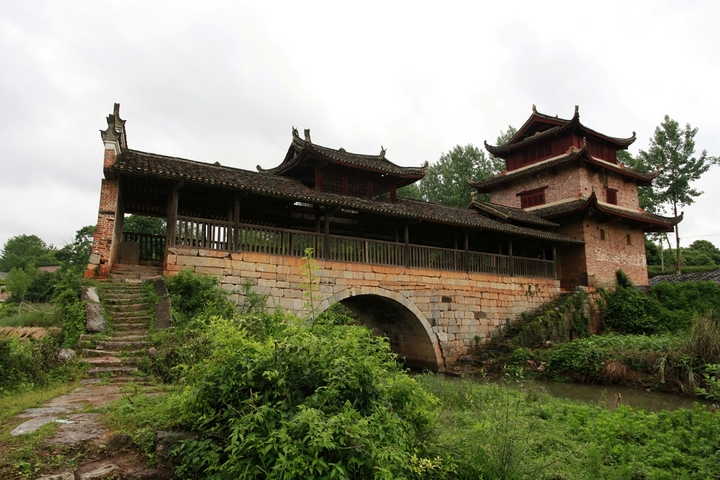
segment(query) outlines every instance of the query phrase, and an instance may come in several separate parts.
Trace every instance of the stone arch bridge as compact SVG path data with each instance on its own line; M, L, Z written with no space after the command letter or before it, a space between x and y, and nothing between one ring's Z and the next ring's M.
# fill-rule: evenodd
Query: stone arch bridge
M487 339L496 328L525 311L536 308L548 302L560 292L559 281L554 279L510 276L458 271L364 264L316 259L318 281L319 307L321 311L339 302L357 314L361 321L376 333L388 336L393 350L410 366L440 371L470 349L478 339ZM173 247L168 250L165 273L170 274L185 269L219 276L223 287L241 300L241 285L249 279L256 292L268 296L269 309L281 308L300 315L306 314L302 285L305 281L302 268L305 262L302 258L251 252L232 253L223 251L185 247Z

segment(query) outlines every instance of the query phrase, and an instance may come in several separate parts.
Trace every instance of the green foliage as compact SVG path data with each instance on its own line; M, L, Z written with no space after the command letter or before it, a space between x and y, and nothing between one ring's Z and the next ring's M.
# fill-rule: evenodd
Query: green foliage
M541 345L547 341L558 342L567 342L575 338L588 336L590 319L586 312L587 293L580 291L566 298L558 298L545 307L536 312L524 313L519 321L513 325L506 327L505 332L512 337L511 345L515 347L527 347L532 348Z
M70 268L80 270L84 270L88 263L92 248L93 237L96 227L93 225L82 227L76 232L74 240L59 250L56 255L58 259L65 268Z
M25 295L33 280L31 275L30 275L24 270L20 268L12 268L6 280L6 289L11 292L16 299L20 300L24 299Z
M34 235L25 235L23 234L9 239L5 244L0 254L0 271L10 271L14 269L28 270L34 267L57 264L57 260L55 256L56 250L52 245L48 245L38 237Z
M465 146L457 145L450 151L442 154L438 161L430 166L426 175L420 183L419 190L426 201L444 204L463 208L468 206L472 200L471 195L472 187L468 184L468 180L480 180L499 173L504 167L504 160L491 158L484 151L471 144Z
M703 377L706 387L696 388L696 393L701 396L713 401L720 402L720 364L707 364L704 368Z
M313 257L313 248L305 248L305 254L302 258L304 262L301 267L303 281L300 287L303 291L303 295L306 300L304 308L308 313L311 323L315 321L318 309L317 305L320 299L318 288L319 278L317 274L319 268Z
M124 232L140 233L145 234L159 235L164 236L166 233L166 219L159 217L152 217L137 215L129 215L124 218L123 229Z
M165 279L171 301L173 322L174 328L184 329L190 321L200 315L206 318L215 315L229 318L235 314L234 305L230 302L227 292L219 287L219 279L214 276L196 273L190 270L183 270L176 275Z
M703 193L690 186L691 182L698 180L718 160L708 156L704 149L699 157L695 157L695 142L694 138L698 130L687 124L683 130L677 122L666 115L660 126L656 128L648 151L639 151L638 162L647 171L656 171L660 173L650 187L645 187L643 194L648 200L647 208L654 213L668 212L674 216L678 216L680 208L694 203L694 199ZM676 249L676 271L680 269L680 242L678 225L675 225Z
M58 323L62 325L62 339L61 343L64 348L75 348L79 339L81 334L85 332L86 327L85 308L84 303L80 301L81 289L85 281L78 271L69 270L61 272L59 279L56 283L52 301L54 305Z
M400 188L397 191L397 196L400 197L405 198L422 201L423 199L422 194L417 183L413 183Z
M706 315L696 315L690 333L686 348L687 353L701 363L708 364L720 364L720 323L707 313Z
M5 338L0 337L0 378L0 396L6 393L14 391L25 391L47 385L52 379L68 379L74 375L74 366L70 365L61 368L56 355L56 351L59 346L59 337L56 331L51 331L39 340L21 339L14 337Z
M25 294L25 300L31 302L48 302L53 298L56 283L60 277L58 272L53 273L39 271L33 278Z
M287 325L275 339L257 340L236 324L227 320L215 319L206 327L213 344L211 356L190 371L188 380L193 387L185 391L183 399L185 412L191 423L185 426L204 432L199 439L186 441L179 451L180 476L191 477L199 474L206 478L397 478L410 468L412 452L417 454L431 424L432 398L424 394L415 381L402 373L386 341L375 337L365 328L316 323L313 330L300 326Z

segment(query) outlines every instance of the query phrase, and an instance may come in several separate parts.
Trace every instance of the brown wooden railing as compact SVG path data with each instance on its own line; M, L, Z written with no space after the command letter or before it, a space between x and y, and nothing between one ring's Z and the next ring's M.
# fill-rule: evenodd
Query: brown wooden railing
M123 241L134 242L139 243L140 261L149 261L162 262L164 258L165 236L161 235L157 235L127 232L123 232Z
M254 252L274 255L303 256L307 248L312 248L316 258L347 262L460 271L511 276L521 276L556 279L555 261L451 249L365 239L242 224L236 232L233 222L208 220L189 217L179 217L177 223L175 245L235 252Z

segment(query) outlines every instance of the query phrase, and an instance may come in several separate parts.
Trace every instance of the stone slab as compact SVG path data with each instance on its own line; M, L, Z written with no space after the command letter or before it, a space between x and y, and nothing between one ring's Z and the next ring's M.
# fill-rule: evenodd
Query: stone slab
M56 421L59 418L55 416L46 416L44 417L37 417L22 423L10 432L10 436L18 436L23 435L34 432L38 430L45 425Z

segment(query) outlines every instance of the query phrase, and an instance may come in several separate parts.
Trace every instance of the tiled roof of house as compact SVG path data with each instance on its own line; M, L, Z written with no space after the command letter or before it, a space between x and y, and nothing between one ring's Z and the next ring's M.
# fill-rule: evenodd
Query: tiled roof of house
M532 212L528 212L522 209L488 202L475 200L471 204L469 208L475 208L495 216L504 220L520 222L521 223L551 228L558 227L559 225L544 219Z
M125 149L117 158L113 167L114 173L159 177L246 191L288 200L341 207L402 218L424 220L436 223L459 226L558 242L578 244L584 243L577 239L553 232L549 232L500 222L486 217L471 209L465 209L401 198L395 203L359 198L316 191L306 186L296 179L213 164Z
M536 163L529 166L496 175L497 176L474 182L472 181L468 183L480 193L489 193L490 188L537 173L544 170L561 166L577 161L590 163L619 174L637 180L638 185L647 185L657 176L657 172L641 172L624 166L620 164L614 164L592 157L588 152L586 147L574 150L572 153L565 154Z
M574 116L570 119L563 119L539 113L533 105L533 113L518 131L514 137L506 144L501 146L493 146L485 142L486 149L492 154L498 156L530 144L545 138L575 129L580 130L584 136L589 136L598 138L615 145L618 149L622 149L626 148L637 140L634 131L632 137L626 138L611 137L598 132L583 125L579 120L579 109L576 105ZM553 126L543 131L528 136L524 136L534 123L540 123Z
M590 197L584 198L558 203L544 207L537 207L532 209L531 212L546 219L552 219L561 217L591 208L606 214L650 224L669 229L682 220L683 216L673 218L660 216L649 212L632 210L601 202L599 202L595 193L593 192Z
M380 155L367 155L348 152L344 149L333 149L312 143L309 134L309 129L305 131L306 136L304 140L299 137L297 130L293 128L291 145L283 162L275 168L264 169L259 166L257 168L259 172L279 175L298 165L312 153L334 163L346 165L383 174L420 179L427 173L428 161L422 167L404 167L396 165L385 158L385 148L381 149Z

